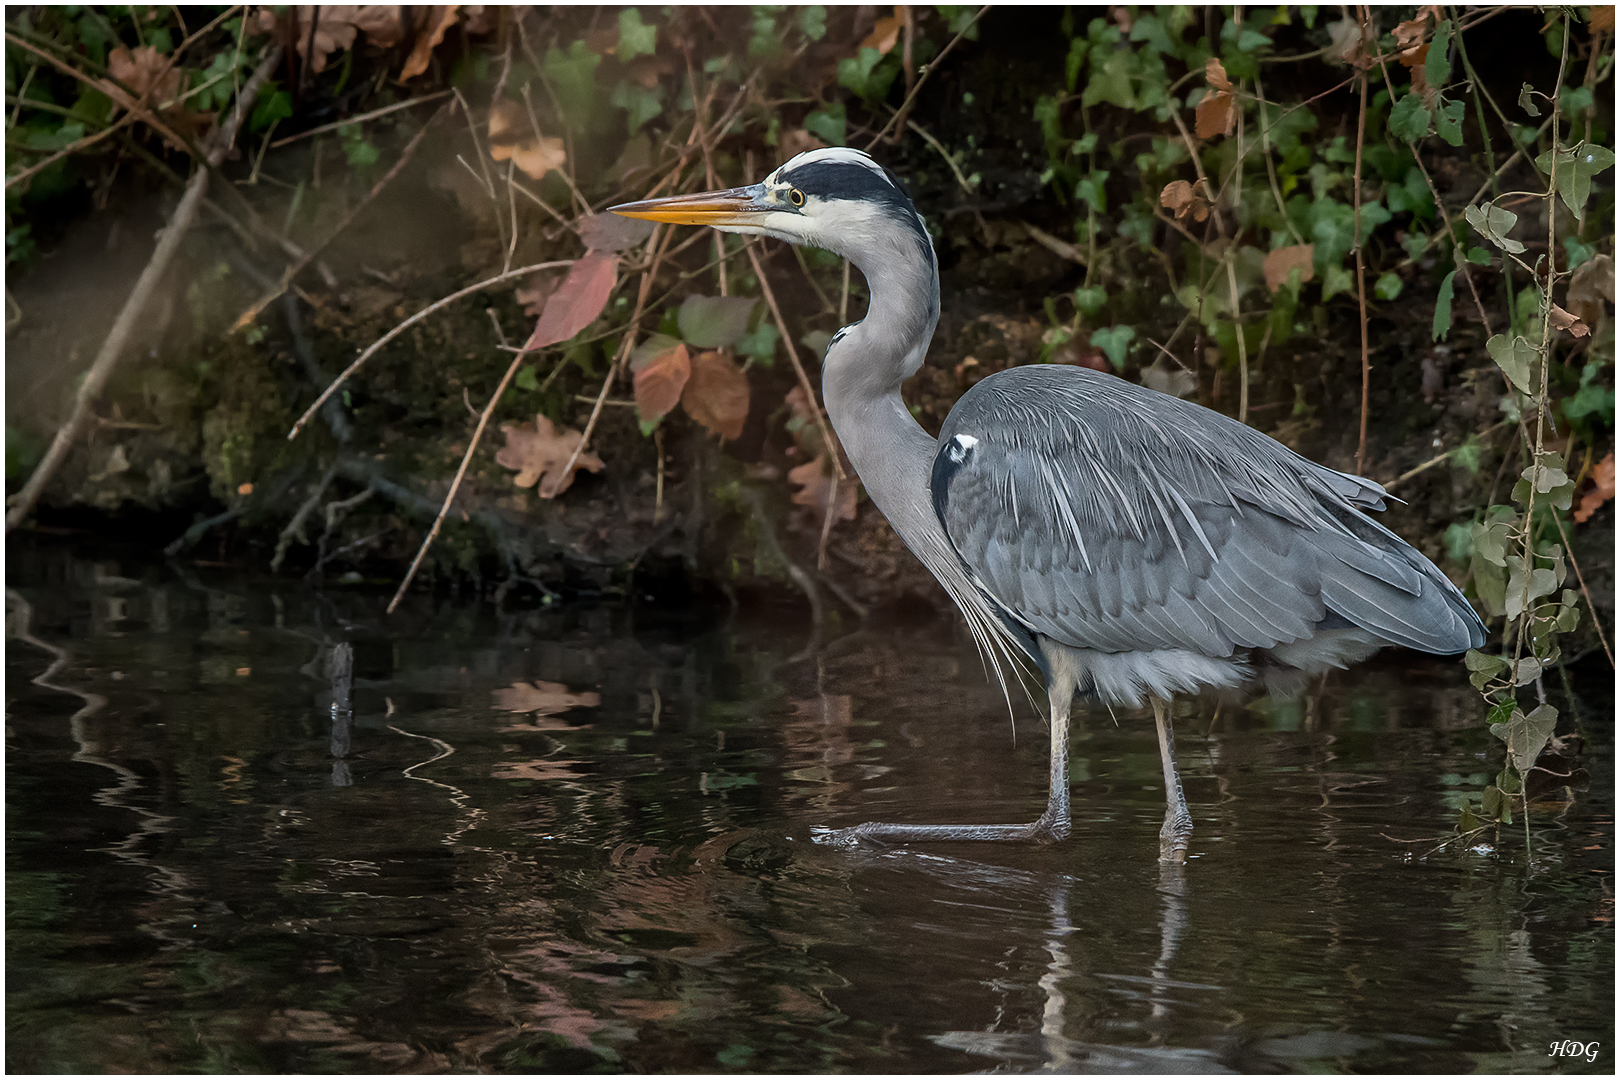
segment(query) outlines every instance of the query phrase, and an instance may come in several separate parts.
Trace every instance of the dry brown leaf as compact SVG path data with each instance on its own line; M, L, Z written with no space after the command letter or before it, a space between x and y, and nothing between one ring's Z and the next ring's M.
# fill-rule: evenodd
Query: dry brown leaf
M1190 215L1194 221L1201 222L1208 218L1211 206L1203 194L1187 181L1179 180L1167 184L1161 192L1160 204L1172 210L1177 219L1184 219Z
M1612 305L1615 297L1614 262L1609 255L1597 255L1576 269L1569 282L1566 301L1570 311L1589 325L1596 326L1606 317L1605 300Z
M1567 331L1577 338L1589 336L1591 331L1589 326L1579 318L1554 303L1549 314L1549 322L1554 329Z
M903 18L896 16L889 16L877 20L871 33L859 44L858 49L872 48L885 55L893 49L898 40L903 24Z
M169 61L152 46L142 46L132 50L120 45L108 54L108 69L112 76L130 88L136 98L144 97L154 109L171 101L179 92L181 72L177 66L169 67Z
M828 458L824 455L789 470L787 477L790 483L801 488L792 495L792 503L810 508L816 522L824 521L831 501L834 520L853 520L855 515L858 481L852 478L841 481L832 473Z
M791 130L781 135L779 145L780 157L784 160L788 160L804 152L825 147L827 143L805 130L801 128Z
M1213 90L1230 93L1234 89L1222 64L1219 59L1212 57L1206 61L1205 72L1206 81Z
M604 468L602 460L592 452L583 451L565 476L561 472L583 437L580 432L565 428L558 432L547 417L539 413L534 429L509 422L500 425L508 443L496 453L496 463L502 467L519 471L513 482L518 487L530 487L539 482L538 492L542 498L554 498L571 486L575 473L582 468L596 473Z
M331 53L350 49L358 30L354 19L361 9L356 6L321 6L317 21L314 6L302 5L296 8L295 38L294 42L298 55L305 58L315 73L324 72ZM271 9L266 7L259 10L258 25L259 32L270 32L276 28L277 17ZM315 31L312 43L310 31L313 24Z
M573 695L564 684L536 680L532 683L514 682L510 687L492 691L495 709L518 713L536 713L540 715L556 715L577 707L594 707L600 705L600 696L594 692Z
M548 782L578 780L582 775L571 767L583 765L583 761L552 758L541 758L523 762L505 762L493 767L490 773L491 779L504 780L523 780L539 782Z
M593 321L602 311L611 295L616 279L617 256L610 253L588 251L585 256L575 261L566 278L547 301L534 331L524 347L532 350L570 340Z
M691 375L692 367L689 353L684 342L649 358L636 367L634 377L634 390L638 411L643 421L648 423L661 419L681 401L682 393Z
M783 399L793 415L788 426L799 449L808 456L815 457L825 452L817 419L818 411L812 402L808 399L802 387L795 385Z
M1263 261L1263 272L1269 291L1274 293L1287 281L1291 271L1298 267L1300 271L1300 284L1310 281L1313 275L1313 257L1314 249L1312 244L1302 244L1276 249L1267 254Z
M1610 31L1614 29L1615 5L1591 5L1589 19L1589 27L1593 32L1604 31Z
M1615 466L1614 455L1611 451L1594 467L1592 475L1595 485L1593 489L1583 496L1573 516L1576 523L1585 523L1603 504L1615 496Z
M394 5L365 5L350 9L353 13L349 20L364 35L369 43L380 48L391 48L400 43L406 37L407 25L404 20L404 9ZM327 13L336 9L322 8L322 20L328 17Z
M1232 94L1224 92L1206 93L1195 109L1195 133L1200 140L1229 135L1235 130L1236 118L1235 100Z
M418 36L411 54L407 59L400 73L400 81L406 81L426 71L431 61L432 50L440 44L449 28L459 20L459 5L437 5L417 9Z
M703 426L727 439L734 440L740 438L749 412L750 388L745 373L718 351L704 351L691 359L690 377L681 396L681 403L687 414Z
M539 179L552 169L560 169L568 161L563 139L538 136L532 126L528 112L523 106L509 99L502 98L491 105L489 125L490 155L494 161L511 160L530 178Z
M1405 54L1420 44L1423 40L1428 20L1425 9L1420 9L1418 15L1414 18L1400 23L1392 30L1398 50L1402 50L1402 62L1406 64Z

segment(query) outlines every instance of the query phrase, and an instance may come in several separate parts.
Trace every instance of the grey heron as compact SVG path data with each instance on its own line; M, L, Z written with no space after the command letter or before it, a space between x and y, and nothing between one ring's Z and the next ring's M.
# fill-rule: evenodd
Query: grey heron
M1032 823L1003 825L921 825L872 822L822 834L830 841L1062 840L1072 829L1067 775L1069 712L1076 691L1133 709L1152 704L1168 801L1159 858L1182 862L1192 825L1175 762L1170 702L1175 695L1258 684L1275 693L1296 692L1310 675L1355 663L1388 644L1448 655L1484 645L1486 628L1460 591L1424 556L1363 512L1384 509L1385 490L1374 482L1316 465L1261 433L1212 410L1085 368L1057 364L1016 367L989 375L963 395L934 439L902 402L901 386L923 363L940 311L938 267L928 229L894 174L861 151L826 147L800 154L753 186L616 205L615 213L660 222L701 225L823 248L849 259L866 276L870 298L865 318L836 332L824 353L822 385L827 416L873 502L956 603L999 677L1024 657L1044 676L1050 709L1050 784L1046 810Z

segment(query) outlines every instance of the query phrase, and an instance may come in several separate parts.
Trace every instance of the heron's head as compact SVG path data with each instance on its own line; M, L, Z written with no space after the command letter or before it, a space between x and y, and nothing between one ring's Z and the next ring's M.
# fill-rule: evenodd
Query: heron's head
M932 247L926 227L893 173L859 150L833 147L808 151L780 166L761 183L724 190L635 202L609 208L616 214L660 222L706 225L728 232L771 236L797 244L821 247L852 259L866 270L862 254L880 254L885 247L911 255L919 244L931 264Z

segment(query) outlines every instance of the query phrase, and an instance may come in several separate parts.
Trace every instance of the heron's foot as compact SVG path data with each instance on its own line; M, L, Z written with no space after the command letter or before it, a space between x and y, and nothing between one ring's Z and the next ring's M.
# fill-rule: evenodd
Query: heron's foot
M1160 831L1160 854L1159 859L1160 863L1181 864L1185 862L1193 826L1192 819L1184 806L1167 808L1165 819Z

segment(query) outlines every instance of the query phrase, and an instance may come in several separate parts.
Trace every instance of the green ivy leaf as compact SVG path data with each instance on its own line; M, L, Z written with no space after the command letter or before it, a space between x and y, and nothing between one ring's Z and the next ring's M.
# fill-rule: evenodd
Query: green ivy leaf
M1108 170L1098 170L1077 182L1075 192L1076 198L1084 202L1099 214L1106 213L1107 205L1104 184L1110 174Z
M1449 100L1441 99L1440 108L1435 112L1434 121L1437 133L1448 143L1453 146L1462 146L1464 141L1462 126L1465 109L1464 101L1458 100Z
M812 41L821 41L826 32L826 8L822 5L809 5L799 10L796 23L801 32Z
M1447 337L1451 324L1451 307L1454 291L1454 279L1456 274L1455 270L1446 274L1439 289L1431 328L1432 340L1440 341Z
M617 56L621 63L628 63L639 56L655 54L656 50L657 26L643 23L638 9L631 7L619 11L619 40Z
M1074 292L1074 297L1077 307L1084 317L1088 319L1092 318L1103 308L1107 301L1107 292L1103 286L1079 287Z
M753 362L768 369L774 365L776 344L780 336L774 324L767 320L761 320L754 330L740 337L736 342L736 349L739 354L750 357Z
M746 332L758 300L741 297L713 297L694 295L686 297L679 310L678 323L681 337L687 344L700 349L715 349L732 345Z
M1397 298L1405 285L1400 277L1391 271L1379 277L1374 286L1375 295L1382 300L1391 301Z
M1575 147L1559 149L1557 157L1557 174L1555 181L1559 196L1569 209L1578 217L1584 215L1584 207L1590 195L1592 177L1614 165L1614 154L1605 148L1587 143L1579 143ZM1544 173L1551 172L1553 163L1552 150L1537 157L1536 163Z
M538 384L533 367L529 365L523 365L519 370L514 378L513 383L519 390L534 391L538 389Z
M1122 325L1097 330L1090 336L1090 344L1102 350L1117 370L1123 370L1127 355L1128 345L1135 336L1134 328Z
M1391 111L1388 120L1388 128L1393 135L1407 142L1415 142L1425 137L1429 131L1431 120L1431 113L1424 105L1420 95L1408 93L1399 100Z
M284 118L290 118L293 114L292 102L290 92L283 90L275 90L267 95L262 92L256 104L250 120L250 131L257 132L263 130L276 120Z
M1516 336L1509 341L1506 335L1496 334L1487 341L1487 352L1503 371L1512 387L1529 396L1534 392L1531 379L1531 368L1537 357L1536 349L1522 336Z
M1526 249L1524 244L1506 236L1517 223L1519 215L1489 203L1476 207L1472 206L1465 209L1465 218L1474 228L1499 248L1513 254L1521 253Z
M610 97L610 104L626 110L628 134L634 136L641 126L662 113L665 90L661 84L648 89L631 79L621 79Z
M1443 88L1450 75L1449 48L1452 31L1452 24L1450 20L1442 20L1436 28L1424 64L1424 79L1428 86L1438 91ZM1458 102L1459 114L1462 104Z
M1521 87L1518 98L1518 105L1532 117L1540 117L1541 111L1533 99L1534 89L1530 83L1524 82Z
M1530 770L1555 731L1558 713L1554 706L1543 704L1527 715L1516 711L1508 721L1491 725L1491 732L1506 743L1514 767L1522 777Z
M824 109L810 112L804 120L804 129L835 146L845 145L846 135L846 121L845 106L840 102L828 105Z

